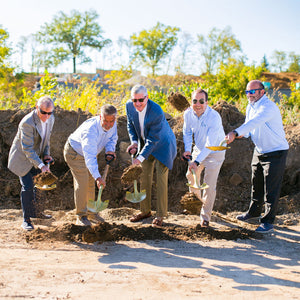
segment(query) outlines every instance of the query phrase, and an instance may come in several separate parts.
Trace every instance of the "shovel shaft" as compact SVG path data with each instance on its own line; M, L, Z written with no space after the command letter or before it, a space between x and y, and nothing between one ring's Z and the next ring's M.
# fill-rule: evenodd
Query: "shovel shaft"
M196 188L200 188L199 184L198 179L194 170L192 168L192 172L194 180L194 184Z
M108 172L109 168L109 164L106 164L103 174L103 179L105 182Z

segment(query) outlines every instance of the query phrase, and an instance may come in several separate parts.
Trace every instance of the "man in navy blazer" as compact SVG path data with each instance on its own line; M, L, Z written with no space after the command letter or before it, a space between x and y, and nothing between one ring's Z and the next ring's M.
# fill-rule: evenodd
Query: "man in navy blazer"
M141 190L145 189L147 194L146 199L142 201L140 206L141 212L130 219L133 223L151 216L151 195L154 165L156 168L157 200L157 214L152 224L153 228L162 226L163 218L167 215L168 199L168 172L173 166L173 162L176 155L176 138L165 117L164 113L159 105L149 99L147 89L141 85L135 85L131 91L131 99L126 103L127 127L131 144L126 150L133 155L137 154L132 164L141 164L143 169L141 180Z

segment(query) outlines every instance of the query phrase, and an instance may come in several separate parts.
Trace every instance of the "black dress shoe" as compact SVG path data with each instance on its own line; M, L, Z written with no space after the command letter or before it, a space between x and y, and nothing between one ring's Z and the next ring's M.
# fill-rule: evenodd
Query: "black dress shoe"
M51 219L52 217L52 215L50 215L42 213L38 213L35 217L35 218L44 219Z

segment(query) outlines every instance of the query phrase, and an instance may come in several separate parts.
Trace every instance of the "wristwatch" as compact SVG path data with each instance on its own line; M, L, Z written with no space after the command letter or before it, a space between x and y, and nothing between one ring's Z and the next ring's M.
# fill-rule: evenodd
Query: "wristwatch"
M235 137L238 137L239 135L237 131L235 130L231 131L235 134Z
M196 163L197 166L199 166L199 162L195 160L194 163Z

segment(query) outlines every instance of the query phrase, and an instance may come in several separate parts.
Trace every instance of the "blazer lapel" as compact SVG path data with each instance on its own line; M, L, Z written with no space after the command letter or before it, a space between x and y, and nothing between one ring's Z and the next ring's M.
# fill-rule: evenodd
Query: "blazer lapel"
M134 107L133 105L133 118L137 134L140 140L141 136L141 131L139 121L139 117L138 113Z
M33 114L33 119L36 126L36 128L42 140L42 128L41 121L37 115L36 111L34 111Z

